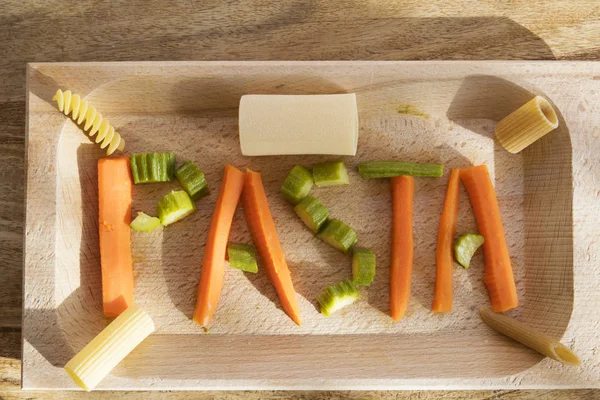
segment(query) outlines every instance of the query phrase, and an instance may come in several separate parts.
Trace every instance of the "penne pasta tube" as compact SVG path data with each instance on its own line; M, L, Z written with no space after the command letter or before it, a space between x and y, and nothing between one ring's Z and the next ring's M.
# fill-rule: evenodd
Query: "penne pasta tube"
M551 105L547 100L540 96L537 96L503 119L496 125L495 134L498 141L505 149L514 154L521 151L551 131L558 127L558 119Z
M547 335L537 331L514 319L500 313L496 313L487 308L481 308L480 313L481 319L489 326L495 330L515 340L540 353L565 365L580 366L582 361L568 348L557 340Z
M154 325L150 316L144 311L134 304L122 313L65 365L64 369L77 385L87 391L91 390L121 361L148 336L154 331Z

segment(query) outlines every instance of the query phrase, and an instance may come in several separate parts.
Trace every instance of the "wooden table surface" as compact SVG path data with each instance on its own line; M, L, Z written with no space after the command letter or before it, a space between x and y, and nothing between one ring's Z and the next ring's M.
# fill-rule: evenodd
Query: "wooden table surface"
M80 397L80 393L71 392L45 393L20 391L20 374L24 193L25 71L27 62L150 60L366 60L458 59L531 59L600 60L600 3L596 1L560 1L552 0L506 1L431 0L427 1L371 0L304 1L298 0L264 1L186 0L90 2L4 0L0 9L0 331L0 398L47 398L68 399ZM170 393L173 398L239 398L250 399L317 398L334 399L343 398L494 399L498 398L583 399L600 398L600 390L540 391L402 392L238 392ZM132 398L159 398L167 395L155 393L129 393ZM95 392L88 398L118 398L120 394Z

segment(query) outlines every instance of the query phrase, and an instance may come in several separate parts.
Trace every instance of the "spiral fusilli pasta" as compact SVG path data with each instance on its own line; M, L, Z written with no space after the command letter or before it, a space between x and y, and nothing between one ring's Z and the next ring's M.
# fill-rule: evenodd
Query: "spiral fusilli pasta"
M108 122L96 108L90 105L86 99L82 99L78 94L73 95L70 89L64 92L59 88L53 98L57 103L57 108L67 116L71 115L71 119L77 123L84 132L90 131L88 133L91 139L96 134L95 143L99 143L102 149L107 148L107 155L111 155L116 150L122 151L125 146L125 141L117 131Z

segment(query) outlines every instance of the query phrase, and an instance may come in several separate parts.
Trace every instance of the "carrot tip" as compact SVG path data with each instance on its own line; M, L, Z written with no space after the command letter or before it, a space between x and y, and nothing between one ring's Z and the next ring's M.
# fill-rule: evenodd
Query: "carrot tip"
M193 321L202 327L207 327L210 323L211 321L209 320L211 319L206 316L201 319L195 316L193 317Z

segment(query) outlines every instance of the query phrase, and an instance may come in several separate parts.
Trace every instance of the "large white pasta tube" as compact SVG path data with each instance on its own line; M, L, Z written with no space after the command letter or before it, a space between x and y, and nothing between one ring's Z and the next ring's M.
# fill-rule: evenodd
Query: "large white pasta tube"
M356 95L351 94L317 95L245 95L241 98L239 110L239 132L242 154L249 156L297 154L313 154L356 155L359 129Z
M76 384L87 391L91 390L121 361L148 336L154 331L154 325L150 316L136 305L132 305L122 313L65 365L64 369Z

